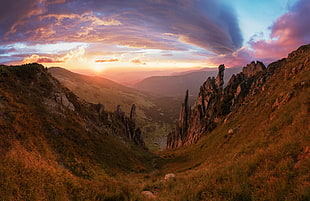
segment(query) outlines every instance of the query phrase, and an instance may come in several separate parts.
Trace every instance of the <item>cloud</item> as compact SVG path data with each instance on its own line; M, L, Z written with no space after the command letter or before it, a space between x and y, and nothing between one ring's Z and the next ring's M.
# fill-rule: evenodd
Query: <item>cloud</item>
M43 56L44 57L42 57L38 55L34 54L29 57L26 57L23 61L23 63L62 63L65 61L61 61L56 59Z
M84 62L85 60L84 56L85 52L85 48L82 46L80 46L75 49L71 50L66 54L62 56L58 55L45 55L41 56L37 54L33 54L30 56L24 58L22 63L64 63L73 60L75 60L79 62Z
M173 56L173 54L166 53L168 54L162 54L162 56L169 57Z
M243 47L231 53L214 55L207 58L207 62L216 65L224 63L228 66L244 65L249 62L253 60L258 60L262 61L267 65L272 62L287 56L287 54L302 45L310 43L310 25L309 21L310 17L310 1L306 0L300 0L292 7L291 7L290 11L277 18L275 22L270 26L271 33L268 39L260 39L264 38L264 34L260 33L253 35L253 36L248 43L250 47Z
M135 59L131 60L132 63L142 65L146 65L146 63L141 61L140 59Z
M310 1L306 0L301 0L295 4L289 12L279 17L273 24L270 28L271 29L270 40L251 40L249 43L254 51L255 57L260 58L271 61L271 60L280 59L281 57L285 57L288 53L302 45L310 43L310 25L309 21L310 17Z
M138 48L158 49L169 50L182 50L190 48L194 46L203 48L208 51L218 54L231 53L240 48L243 41L238 24L237 18L232 8L224 4L223 1L211 0L199 1L201 0L133 0L129 1L115 0L107 0L105 1L93 0L86 1L82 0L73 0L69 1L61 0L30 0L29 5L26 5L27 0L20 0L23 2L13 3L9 3L18 16L5 12L6 17L1 21L0 28L0 37L4 39L3 43L18 42L27 40L33 43L54 43L59 41L78 42L76 41L95 42L102 42L109 44L121 45ZM163 36L163 33L171 33L172 35Z
M99 59L95 60L96 63L100 63L111 62L117 62L120 60L118 59Z
M237 66L244 65L248 63L253 60L254 60L253 53L254 52L250 51L247 47L243 47L232 53L220 55L216 55L208 57L207 59L207 63L211 64L216 66L222 63L223 63L228 67L232 67Z

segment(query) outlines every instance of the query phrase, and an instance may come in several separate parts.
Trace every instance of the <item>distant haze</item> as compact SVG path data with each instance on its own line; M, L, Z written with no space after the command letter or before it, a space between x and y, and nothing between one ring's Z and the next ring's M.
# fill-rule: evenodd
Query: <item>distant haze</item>
M199 91L200 87L206 81L208 77L215 77L218 72L218 68L212 68L214 69L208 68L210 69L205 69L180 73L178 75L166 76L154 76L147 78L140 82L136 83L133 87L145 91L166 96L177 96L184 95L186 90L189 90L189 94L193 96L197 96ZM239 73L241 71L241 67L236 67L232 68L228 68L225 70L224 79L225 85L233 74Z

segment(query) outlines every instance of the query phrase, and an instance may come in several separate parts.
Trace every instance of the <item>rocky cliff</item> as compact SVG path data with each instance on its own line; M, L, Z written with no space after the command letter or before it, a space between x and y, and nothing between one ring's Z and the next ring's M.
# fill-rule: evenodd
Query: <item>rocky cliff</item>
M116 108L115 112L114 112L116 116L125 126L124 132L126 136L129 140L134 142L134 143L143 147L145 147L145 144L142 137L141 130L136 124L136 106L137 105L133 104L131 109L130 116L128 117L124 114L126 113L121 110L121 106L119 104Z
M42 111L46 111L47 114L60 117L64 119L68 118L68 116L75 116L80 119L79 122L84 126L86 131L91 131L94 133L107 133L111 135L120 137L133 142L137 145L144 147L145 145L142 137L140 128L136 124L135 104L133 105L129 118L121 110L119 105L114 113L105 111L105 108L103 104L95 104L84 101L78 97L69 90L61 85L56 79L52 77L42 65L38 64L26 64L28 65L16 66L0 66L0 80L3 93L11 94L15 93L18 102L22 101L17 98L27 99L25 105L29 105L29 107L39 107L40 105ZM33 105L29 104L33 99L37 99L40 103ZM55 126L50 129L55 131ZM2 115L1 110L0 110L0 118Z
M224 121L231 111L238 107L238 105L243 104L247 96L253 95L260 90L264 83L268 78L272 70L267 71L265 65L260 61L254 62L254 61L244 67L240 73L232 76L224 89L224 80L223 80L225 68L224 64L221 64L218 68L218 74L216 78L212 77L208 78L201 87L198 97L194 105L190 108L187 102L188 91L186 92L185 101L181 108L179 120L176 131L169 133L167 140L167 149L176 148L185 145L189 145L194 143L204 134L214 129L219 122Z
M219 66L217 78L211 77L208 78L201 87L198 97L195 103L190 109L185 98L184 104L182 105L180 114L179 123L175 131L171 132L167 137L167 148L170 149L179 147L185 145L189 145L194 143L203 135L214 129L218 124L226 121L230 116L232 112L237 110L239 106L247 104L251 99L255 100L255 96L268 88L265 84L269 79L275 76L281 76L280 71L285 72L284 79L289 79L303 70L309 69L309 45L305 45L289 54L287 58L271 63L267 69L261 61L252 62L244 67L240 73L232 75L225 88L223 88L224 84L223 78L225 67L223 64ZM275 107L288 100L295 94L293 92L288 94L282 94L274 104ZM295 65L295 62L300 60L304 60L301 64L289 70L281 69L287 67L289 69L291 65Z

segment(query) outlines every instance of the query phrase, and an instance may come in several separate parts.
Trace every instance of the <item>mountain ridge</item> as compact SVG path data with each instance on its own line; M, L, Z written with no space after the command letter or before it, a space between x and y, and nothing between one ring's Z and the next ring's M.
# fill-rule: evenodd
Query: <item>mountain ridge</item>
M199 90L199 86L204 82L207 77L213 77L217 74L215 67L210 69L203 69L180 73L182 74L167 76L155 76L149 77L133 85L134 88L151 93L158 94L165 96L178 96L182 95L187 88L189 91L189 95L194 96L198 95ZM228 81L231 75L240 71L240 67L235 67L233 68L228 68L227 71L228 71L227 76L225 73L224 81Z
M186 135L175 136L175 142L170 149L154 153L149 152L135 141L132 135L128 135L132 129L131 125L137 120L136 105L130 105L130 111L125 114L120 107L113 111L107 111L102 104L87 102L77 96L49 74L45 68L38 64L30 64L23 66L0 66L0 200L7 200L138 200L178 200L182 201L193 200L255 200L262 201L291 200L304 201L310 198L309 172L310 162L310 140L309 136L310 110L310 70L309 59L310 45L306 45L293 52L286 58L270 64L266 69L258 62L249 63L240 75L234 75L227 85L223 82L225 66L220 64L218 76L209 78L200 89L200 94L194 106L190 108L189 97L187 92L180 113L179 131ZM162 100L166 105L167 110L171 106Z
M225 68L222 64L219 67L219 71L216 79L209 77L201 87L198 97L191 110L187 102L188 92L186 92L185 99L180 112L178 126L175 132L173 132L168 135L167 146L169 148L174 148L195 143L203 134L213 130L219 122L224 121L228 118L230 113L231 113L241 105L249 98L264 90L265 83L272 77L274 73L281 64L286 61L290 61L296 55L305 55L304 51L308 51L307 46L302 46L297 50L289 54L288 58L277 61L272 63L266 68L264 64L258 61L256 62L253 61L242 68L242 72L232 76L225 87L223 88L224 81L223 76ZM308 56L299 68L304 71L308 69Z
M114 112L119 104L122 110L129 115L133 104L136 104L136 113L137 115L136 122L139 126L144 134L144 139L148 148L155 150L165 149L166 134L173 126L177 118L178 107L179 99L176 98L157 96L128 87L119 84L102 77L96 76L89 76L71 72L62 68L49 68L48 71L65 86L75 93L79 97L83 98L85 100L94 104L102 103L107 111Z
M105 111L101 104L93 104L80 99L68 89L64 87L53 77L48 73L46 68L39 64L29 64L18 66L0 66L0 186L0 200L71 200L75 197L91 196L92 192L87 185L87 181L93 181L92 187L100 186L104 189L101 194L102 198L108 197L116 193L121 186L108 190L104 181L110 181L110 184L115 183L110 175L125 174L129 172L144 172L152 169L151 161L156 157L145 149L141 133L135 122L135 105L133 107L130 117L124 115L123 111L109 112ZM85 186L81 192L81 185Z

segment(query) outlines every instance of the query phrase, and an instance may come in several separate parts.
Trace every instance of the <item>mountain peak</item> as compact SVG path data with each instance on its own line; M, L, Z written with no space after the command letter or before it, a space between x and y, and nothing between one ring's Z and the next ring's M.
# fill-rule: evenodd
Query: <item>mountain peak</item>
M224 90L223 87L223 78L225 68L223 64L219 66L217 78L209 77L202 86L197 99L191 110L187 111L185 102L181 107L180 114L179 123L175 131L169 134L167 140L167 149L176 148L181 146L193 144L203 135L213 130L216 126L229 118L232 112L237 111L239 107L247 103L250 99L254 101L257 94L261 93L267 88L266 83L269 79L287 79L294 74L297 74L309 67L309 63L310 45L300 47L299 49L289 54L287 61L285 60L280 60L271 64L266 68L264 64L260 61L252 62L243 67L242 72L232 76ZM289 70L291 65L297 62L301 63L299 65ZM285 76L281 78L281 74L277 71L285 71ZM184 114L185 110L188 113ZM279 77L275 76L276 73ZM287 97L291 97L289 94Z

